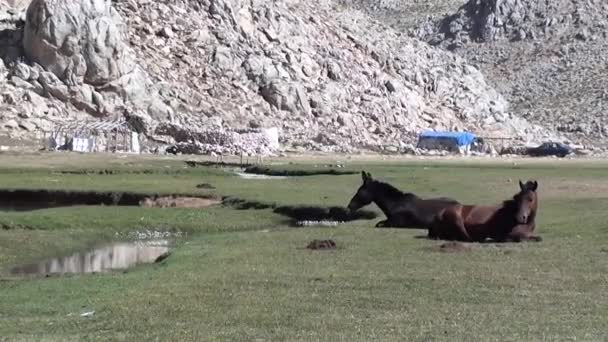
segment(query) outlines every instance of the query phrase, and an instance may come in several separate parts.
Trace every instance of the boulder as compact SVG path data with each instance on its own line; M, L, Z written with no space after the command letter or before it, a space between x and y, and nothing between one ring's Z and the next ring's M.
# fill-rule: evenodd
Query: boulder
M27 12L23 43L25 53L29 60L37 63L54 74L61 80L78 84L84 82L95 86L104 85L132 72L136 66L133 56L125 42L121 18L111 5L111 0L32 0Z

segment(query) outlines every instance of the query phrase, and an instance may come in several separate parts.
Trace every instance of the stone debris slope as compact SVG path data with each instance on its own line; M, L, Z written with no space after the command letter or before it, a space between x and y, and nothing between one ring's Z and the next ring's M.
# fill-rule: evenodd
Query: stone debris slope
M455 55L430 46L414 38L407 37L371 20L362 12L334 6L333 2L206 0L188 1L33 0L25 17L19 10L3 11L0 41L5 68L0 77L2 122L15 122L0 128L18 134L39 128L46 128L53 121L94 116L98 118L124 116L151 140L168 143L201 144L203 132L229 128L244 130L277 126L283 146L330 151L348 151L355 148L380 149L413 142L417 132L426 129L465 129L486 136L510 136L533 140L551 136L551 132L511 113L507 101L486 81L480 71Z
M608 2L600 0L579 1L571 0L542 1L522 0L470 0L455 13L421 23L414 31L413 35L434 45L453 51L481 69L490 84L494 85L509 101L514 112L527 119L568 135L574 140L604 145L608 140L608 89L605 84L608 77Z

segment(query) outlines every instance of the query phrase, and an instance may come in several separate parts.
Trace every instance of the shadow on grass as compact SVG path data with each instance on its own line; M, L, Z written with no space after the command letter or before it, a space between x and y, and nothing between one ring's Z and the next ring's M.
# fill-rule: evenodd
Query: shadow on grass
M245 173L272 176L289 176L293 177L300 176L331 175L349 175L358 173L358 171L354 171L338 170L332 167L328 168L322 168L294 170L285 169L255 165L248 163L240 163L205 161L184 161L190 167L196 167L198 166L223 168L221 167L241 168Z
M162 196L157 194L151 194L128 192L114 192L57 190L35 189L0 189L0 209L12 211L27 211L50 208L64 207L78 205L102 205L125 206L140 206L144 200L155 200L162 197L167 197L176 198L188 195L179 195L171 194ZM217 199L213 196L208 196L194 195L188 197L194 197L202 199Z
M365 210L351 211L346 208L337 206L328 207L318 206L283 206L254 201L250 201L233 198L225 198L223 201L224 205L228 205L233 207L238 210L245 210L254 209L256 210L271 209L276 213L289 218L289 224L297 227L297 223L303 221L332 221L345 222L357 220L369 220L378 217L376 212Z
M278 169L266 167L256 166L250 166L245 168L246 173L256 174L272 176L305 176L328 175L347 175L356 174L359 172L355 171L337 170L333 168L322 169L298 170L294 170Z
M188 167L195 167L199 166L208 167L219 167L217 168L226 167L239 168L251 166L251 164L247 163L238 163L226 162L220 161L222 162L206 161L197 161L187 160L185 162Z

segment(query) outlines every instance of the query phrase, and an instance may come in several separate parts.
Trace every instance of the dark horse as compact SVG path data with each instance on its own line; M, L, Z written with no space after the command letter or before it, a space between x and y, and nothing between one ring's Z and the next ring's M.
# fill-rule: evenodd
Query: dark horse
M505 201L501 205L490 206L454 204L443 208L437 217L437 221L432 224L429 229L429 237L450 240L463 240L460 231L464 227L470 239L464 241L475 241L482 242L489 238L497 242L541 241L541 237L533 235L535 227L535 222L538 206L538 198L537 193L538 183L534 181L529 181L524 184L519 180L520 191L510 199Z
M362 172L362 179L363 183L348 204L348 210L355 211L373 202L383 211L387 219L376 224L377 227L414 228L427 229L438 219L437 214L443 211L444 208L459 205L460 203L454 199L442 197L443 198L423 199L412 193L405 193L401 191L389 184L382 182L373 179L370 173ZM470 239L466 231L463 227L460 233L463 239ZM463 226L454 226L454 231Z

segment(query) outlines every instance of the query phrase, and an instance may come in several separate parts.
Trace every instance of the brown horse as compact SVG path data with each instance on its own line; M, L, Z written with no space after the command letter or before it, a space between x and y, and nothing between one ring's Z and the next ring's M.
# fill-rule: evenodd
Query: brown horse
M354 211L373 202L383 211L387 218L386 220L378 222L377 227L412 228L428 229L430 225L438 219L437 214L447 207L461 204L457 201L446 197L427 199L423 199L412 193L405 193L401 191L389 184L382 182L373 179L370 173L362 172L362 179L363 183L348 204L348 209ZM460 232L462 239L469 239L466 231L463 227ZM456 230L460 227L453 227Z
M469 205L455 204L445 208L438 214L437 219L429 228L429 238L436 238L448 240L462 240L461 229L465 229L471 241L483 242L488 238L498 242L542 241L539 236L534 236L535 222L538 206L538 198L537 193L538 183L534 181L529 181L524 184L519 180L520 191L511 199L504 201L501 205L491 206Z

